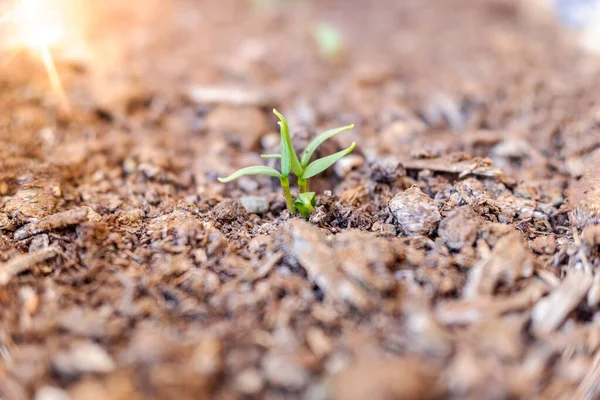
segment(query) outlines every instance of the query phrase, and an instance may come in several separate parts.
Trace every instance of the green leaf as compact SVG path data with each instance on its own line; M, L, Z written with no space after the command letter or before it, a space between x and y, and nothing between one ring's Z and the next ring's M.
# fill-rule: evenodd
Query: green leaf
M263 154L262 153L261 158L266 159L268 159L281 158L281 154Z
M283 127L281 127L280 142L281 152L280 163L282 176L283 175L287 177L291 171L291 159L290 150L284 136ZM281 122L280 125L281 126Z
M308 164L313 154L322 143L334 136L344 131L349 130L354 128L354 124L343 127L328 130L320 134L316 137L309 143L305 149L302 154L301 160L301 164L305 169Z
M310 216L310 211L308 211L308 210L300 200L295 200L293 204L298 213L304 217L309 218Z
M281 160L282 166L282 173L286 176L288 175L291 169L297 177L302 176L304 169L301 165L292 143L288 124L284 116L275 109L273 111L276 116L280 119L281 145L282 156Z
M299 193L297 198L305 204L314 207L316 206L316 193L314 192L306 192L302 193Z
M266 175L281 178L282 174L278 171L273 168L266 166L253 166L249 167L243 168L225 178L217 178L221 183L225 183L230 182L242 176L251 175Z
M315 192L307 192L298 194L298 199L295 200L293 204L297 211L303 216L308 218L316 205L316 201Z
M336 162L353 151L357 143L353 142L348 148L339 152L333 154L329 156L316 160L308 165L301 179L308 179L322 172L331 166Z

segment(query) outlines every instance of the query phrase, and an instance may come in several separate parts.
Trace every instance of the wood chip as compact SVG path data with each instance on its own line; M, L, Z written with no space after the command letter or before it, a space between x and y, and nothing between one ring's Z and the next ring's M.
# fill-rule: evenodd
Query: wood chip
M361 309L367 307L371 302L362 288L355 283L347 279L341 271L337 260L335 251L325 244L326 240L324 235L312 225L300 220L292 220L287 223L283 231L285 235L285 248L291 257L297 261L306 271L309 277L324 293L326 297L340 301L347 301Z
M30 223L17 230L14 234L14 240L22 240L37 234L51 231L75 225L91 220L99 220L100 216L88 207L80 207L51 215Z
M593 364L573 395L572 399L596 399L600 394L600 353L597 353L594 359Z
M449 325L458 324L469 324L482 319L527 309L534 304L548 292L548 287L540 281L531 284L524 290L506 297L482 297L442 303L436 308L436 314L437 318L441 323Z
M0 286L4 286L10 282L12 278L21 273L28 270L37 264L52 258L57 254L56 250L50 247L39 250L33 253L18 256L3 264L0 264Z
M592 284L593 278L589 273L582 271L571 271L558 287L547 297L539 300L532 310L532 325L533 329L545 333L555 330L561 325L571 311L575 309L580 302L584 299Z
M464 298L473 298L482 295L492 295L497 285L501 282L512 284L516 279L530 276L533 272L533 264L532 255L525 242L521 234L517 231L513 231L499 239L497 243L489 256L481 261L470 271L469 278L464 290Z
M458 174L461 178L469 175L495 178L503 176L502 170L492 165L491 160L483 158L475 158L471 160L461 161L454 161L443 158L437 158L419 159L412 158L401 160L403 166L408 170L423 170L427 169L436 172L440 172Z

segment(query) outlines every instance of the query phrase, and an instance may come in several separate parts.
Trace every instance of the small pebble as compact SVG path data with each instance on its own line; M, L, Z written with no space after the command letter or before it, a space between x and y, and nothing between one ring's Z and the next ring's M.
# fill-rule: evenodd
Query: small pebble
M417 187L413 186L405 191L394 196L389 203L389 208L398 223L407 235L426 235L434 231L441 218L440 212L431 198Z
M262 366L265 376L272 385L290 390L292 391L301 389L308 383L309 377L308 371L301 365L294 358L279 354L270 353L265 356L262 361Z
M470 247L474 244L477 237L478 222L479 216L470 206L464 206L456 209L449 213L447 217L442 220L439 226L438 234L450 249L455 250L459 250L465 247Z
M213 210L215 218L220 221L232 221L236 219L245 215L246 211L244 207L240 201L235 199L227 199L220 202Z
M110 356L102 347L95 343L91 342L74 343L69 349L57 352L52 359L52 366L55 372L60 376L67 379L73 378L88 373L108 373L115 369L115 364Z
M362 156L358 155L348 155L337 162L334 166L334 170L337 176L344 177L353 170L358 168L364 164L364 160Z
M248 368L237 375L234 382L234 387L237 392L243 395L252 396L250 395L255 395L260 392L263 388L264 384L263 379L259 371L253 368Z
M386 183L392 183L399 177L405 174L405 171L401 164L397 159L391 157L387 157L378 159L371 164L371 169L370 173L371 177L375 182Z
M396 227L392 224L386 223L380 222L382 221L378 221L374 223L372 227L372 231L387 235L396 235Z
M265 197L255 196L245 196L240 198L240 202L245 209L247 213L252 214L263 214L267 212L269 208L269 201Z

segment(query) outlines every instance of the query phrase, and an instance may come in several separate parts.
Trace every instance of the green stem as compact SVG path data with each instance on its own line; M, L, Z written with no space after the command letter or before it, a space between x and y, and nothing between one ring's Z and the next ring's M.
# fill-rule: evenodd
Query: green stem
M281 177L280 180L283 190L286 202L287 207L289 212L293 215L295 214L295 210L294 208L292 196L290 190L290 186L289 179L286 177Z
M298 184L300 189L301 194L309 191L308 180L299 178L298 180Z

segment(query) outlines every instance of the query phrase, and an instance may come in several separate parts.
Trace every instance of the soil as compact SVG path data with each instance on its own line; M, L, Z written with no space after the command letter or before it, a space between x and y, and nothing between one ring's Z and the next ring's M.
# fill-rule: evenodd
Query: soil
M83 57L57 58L73 109L72 116L60 115L38 59L21 54L2 66L0 84L0 398L11 399L367 399L545 399L598 398L600 394L600 273L597 174L600 60L574 46L573 38L517 0L316 0L298 1L186 0L133 2L127 12L113 0L98 3L89 48L113 50L91 61ZM357 151L311 182L318 194L316 209L310 219L289 215L276 179L249 176L224 186L215 179L244 166L263 163L258 154L277 151L278 137L274 106L288 117L298 149L320 130L354 123L356 127L323 146L322 156L358 142ZM322 54L311 33L321 21L333 25L344 37L341 53Z

